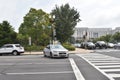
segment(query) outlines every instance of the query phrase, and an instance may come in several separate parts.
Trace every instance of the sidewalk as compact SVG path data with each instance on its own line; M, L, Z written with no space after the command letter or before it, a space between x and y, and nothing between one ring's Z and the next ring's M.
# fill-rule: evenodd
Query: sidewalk
M95 51L91 50L88 50L80 48L76 48L75 51L69 51L70 54L77 53L91 53ZM36 55L43 54L42 50L41 52L26 52L22 54L29 55Z
M91 50L85 49L80 48L76 48L75 51L69 51L69 53L91 53L95 51Z

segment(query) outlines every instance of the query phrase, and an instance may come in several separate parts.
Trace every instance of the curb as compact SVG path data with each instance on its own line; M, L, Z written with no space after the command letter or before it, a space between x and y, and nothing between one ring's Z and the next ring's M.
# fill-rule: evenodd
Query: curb
M76 51L70 51L67 53L72 54L77 54L90 53L94 53L96 51L90 50L78 50ZM43 55L43 52L41 51L39 52L29 52L21 53L24 55Z

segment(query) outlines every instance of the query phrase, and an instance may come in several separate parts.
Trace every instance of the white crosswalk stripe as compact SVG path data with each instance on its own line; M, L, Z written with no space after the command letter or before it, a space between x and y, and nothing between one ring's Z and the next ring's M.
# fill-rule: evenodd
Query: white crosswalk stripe
M107 75L111 76L115 78L119 78L120 76L120 74L109 74Z
M120 69L102 69L102 71L107 72L120 72Z
M95 66L100 66L111 65L120 65L120 63L94 63Z
M106 52L117 51L115 52L120 51L119 49L106 49L108 50L104 49L106 50L95 50L95 52Z
M112 68L120 68L120 65L107 65L105 66L98 66L96 67L103 68L109 68L107 67Z
M101 54L95 53L91 53L87 54L76 54L76 55L81 57L82 58L95 68L100 71L100 72L111 80L115 80L115 78L119 78L120 80L120 59L118 58L113 57Z

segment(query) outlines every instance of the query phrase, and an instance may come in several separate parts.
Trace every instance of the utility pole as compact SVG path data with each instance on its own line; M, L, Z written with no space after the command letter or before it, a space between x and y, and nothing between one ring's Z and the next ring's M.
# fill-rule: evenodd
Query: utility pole
M86 46L87 40L87 35L88 35L87 31L86 31L84 36L83 36L85 44L85 49L87 49L87 44Z
M31 37L27 38L29 39L29 43L30 49L30 55L31 53Z
M55 42L55 34L56 36L55 24L54 25L55 21L54 23L55 15L51 15L49 16L50 20L51 25L52 23L51 30L52 35L51 36L53 45Z

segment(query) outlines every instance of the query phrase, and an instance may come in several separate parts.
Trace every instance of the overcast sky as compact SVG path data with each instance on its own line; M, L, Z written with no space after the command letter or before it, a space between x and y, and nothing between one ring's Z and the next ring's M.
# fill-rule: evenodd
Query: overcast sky
M9 22L14 28L17 32L20 25L23 21L23 17L27 14L30 9L30 8L43 9L44 12L50 13L55 7L55 5L61 6L63 4L69 3L70 6L75 8L79 13L80 11L80 18L82 21L78 23L79 24L75 27L82 27L103 28L104 27L108 28L112 28L119 27L120 25L120 0L0 0L0 23L4 20L10 21Z

